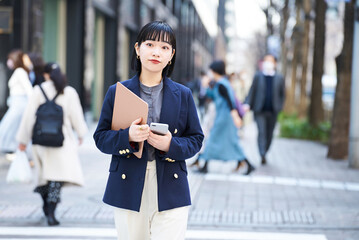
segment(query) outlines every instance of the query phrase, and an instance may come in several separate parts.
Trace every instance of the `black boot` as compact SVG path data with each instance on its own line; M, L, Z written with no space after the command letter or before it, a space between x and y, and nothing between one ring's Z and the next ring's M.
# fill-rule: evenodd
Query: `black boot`
M261 163L262 165L266 165L267 162L265 156L262 156Z
M48 212L47 221L49 226L55 226L60 224L55 217L55 211L57 204L57 203L50 202L49 204L48 202Z
M205 161L205 165L200 169L199 170L200 173L208 173L208 162L210 161Z
M43 207L42 207L44 215L47 217L48 215L48 204L46 198L47 200L47 194L45 195L46 194L41 194L41 197L43 201Z
M243 160L247 163L248 168L247 169L247 173L246 171L245 175L249 175L249 174L256 169L254 167L247 159Z

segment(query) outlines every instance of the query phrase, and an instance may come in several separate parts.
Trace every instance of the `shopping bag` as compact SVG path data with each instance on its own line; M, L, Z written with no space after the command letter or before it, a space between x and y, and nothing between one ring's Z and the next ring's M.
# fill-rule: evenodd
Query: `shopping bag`
M8 183L30 183L32 179L32 173L30 165L25 151L23 151L17 150L16 153L15 158L12 162L9 169L7 174L6 181Z

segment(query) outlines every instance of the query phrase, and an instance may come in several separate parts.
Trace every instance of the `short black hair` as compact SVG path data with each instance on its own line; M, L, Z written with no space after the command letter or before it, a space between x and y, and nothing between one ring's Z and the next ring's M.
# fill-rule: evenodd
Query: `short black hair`
M225 64L223 60L216 60L212 62L209 67L212 71L216 73L221 75L225 75L226 74L225 69Z
M268 53L264 55L262 59L263 59L268 56L274 57L273 58L277 64L278 60L278 59L274 54Z
M145 25L140 31L137 37L136 41L139 47L145 40L160 41L166 42L171 45L173 50L176 50L176 38L173 29L166 22L160 21L154 21ZM137 55L134 47L131 62L131 68L141 74L141 63L140 59L137 59ZM175 63L176 57L176 51L175 52L171 60L171 64L165 67L162 72L163 77L171 75L173 71Z

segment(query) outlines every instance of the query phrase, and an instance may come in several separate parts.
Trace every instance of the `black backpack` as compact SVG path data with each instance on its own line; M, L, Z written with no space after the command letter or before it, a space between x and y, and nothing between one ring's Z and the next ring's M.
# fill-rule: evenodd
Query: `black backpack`
M62 130L63 122L63 111L62 107L55 103L55 100L59 94L58 92L55 97L50 101L44 91L40 84L39 86L46 100L46 102L39 106L36 113L36 121L33 129L32 144L34 144L51 147L60 147L63 145L64 137Z

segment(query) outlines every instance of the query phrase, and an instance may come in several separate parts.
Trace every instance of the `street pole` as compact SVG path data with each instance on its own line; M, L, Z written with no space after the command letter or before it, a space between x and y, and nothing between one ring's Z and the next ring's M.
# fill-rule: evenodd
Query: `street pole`
M359 99L359 0L356 0L355 15L354 31L353 52L352 73L351 100L351 112L350 122L349 143L349 167L354 168L359 168L359 108L358 110L359 104L358 105Z

